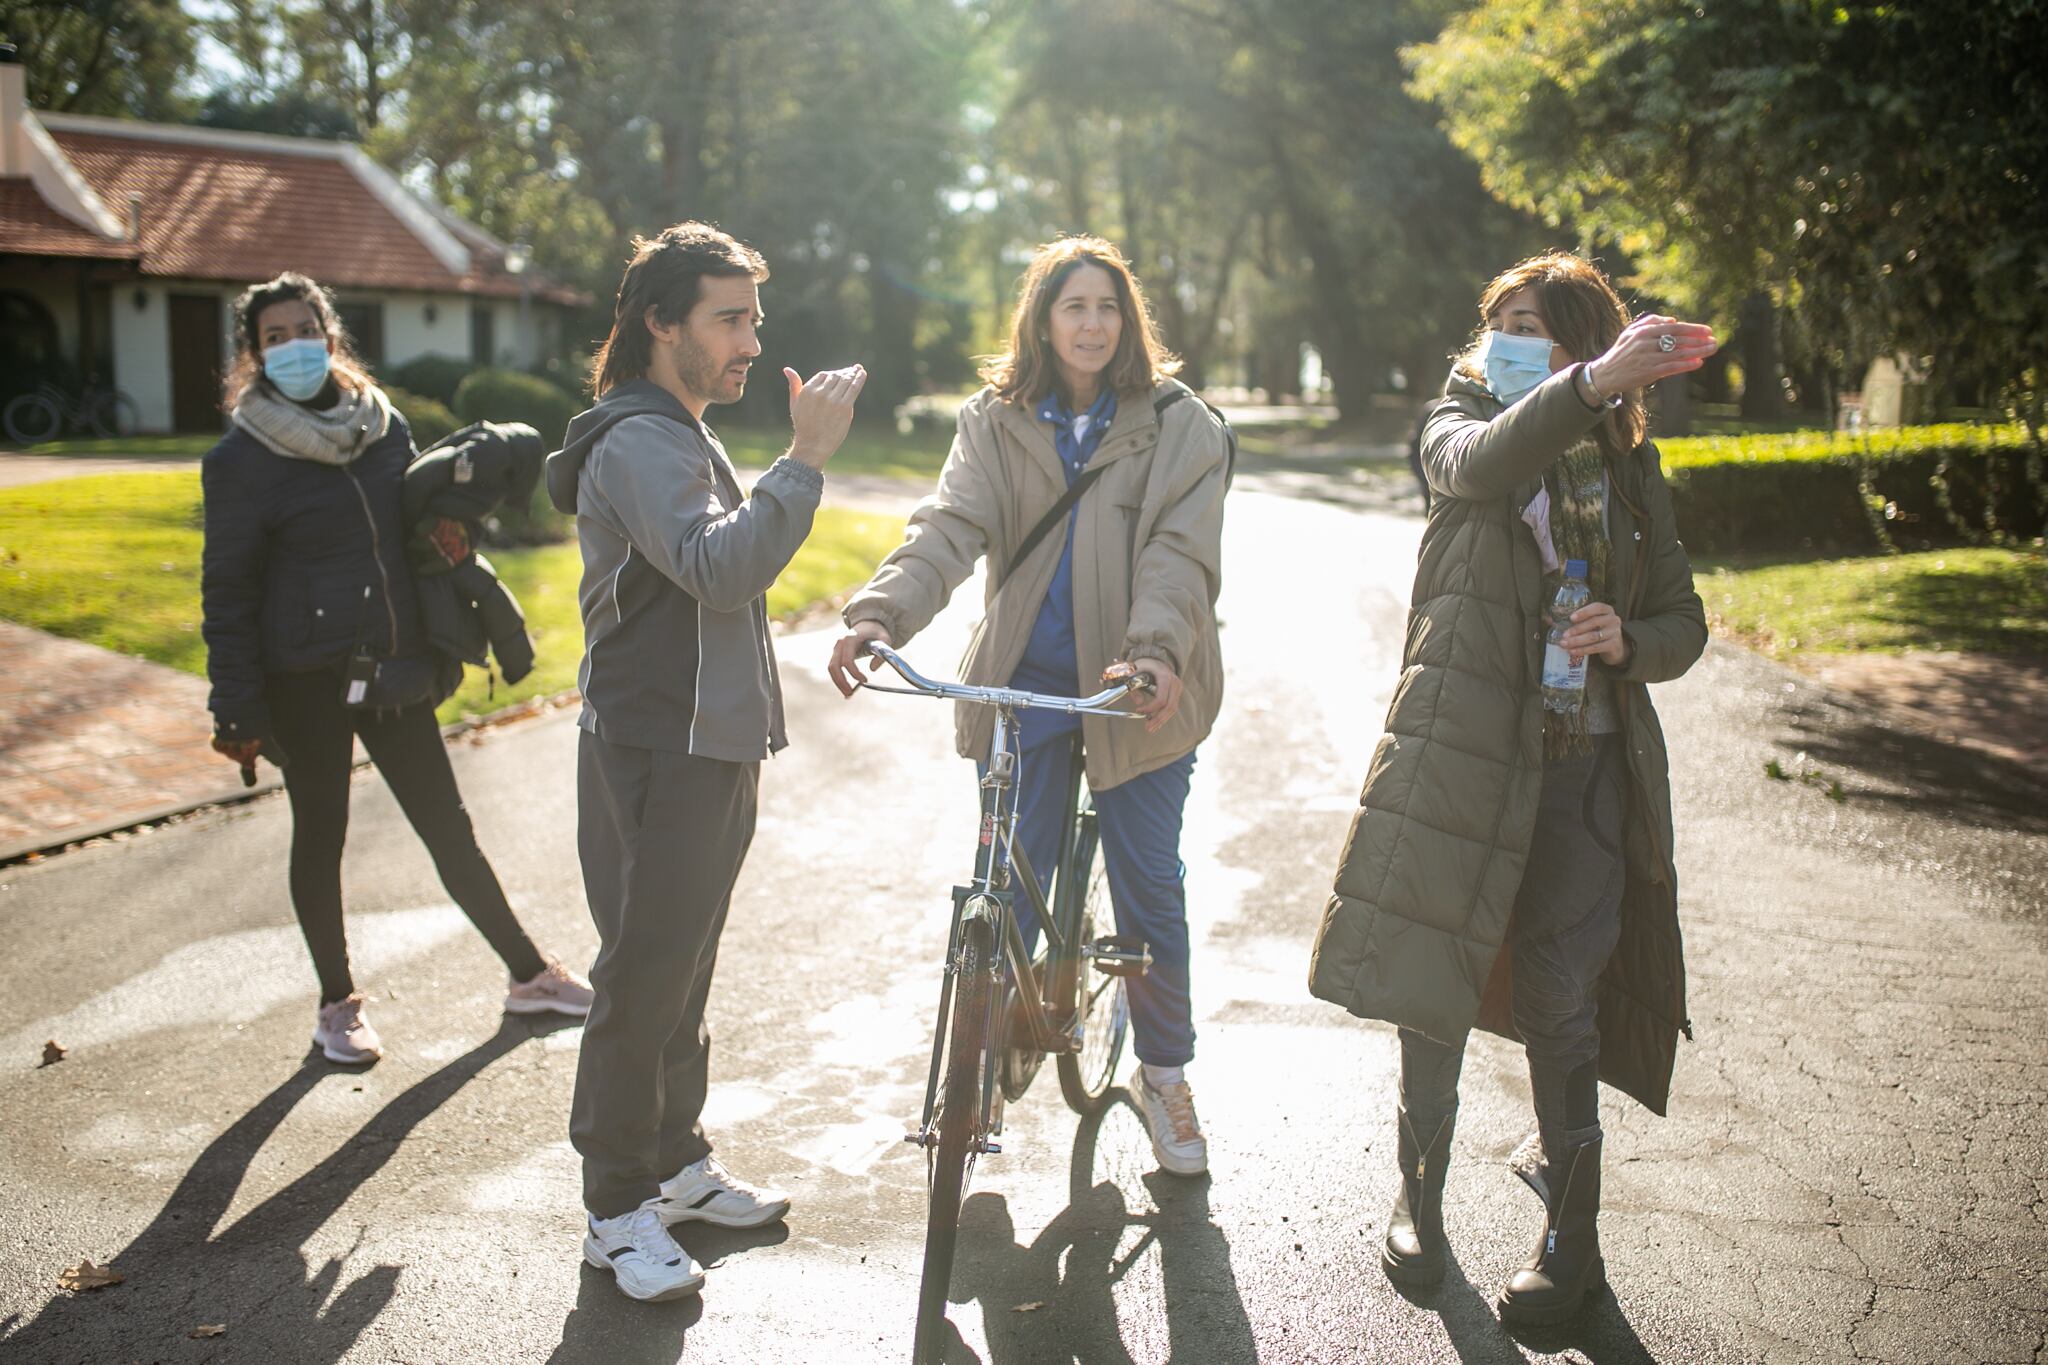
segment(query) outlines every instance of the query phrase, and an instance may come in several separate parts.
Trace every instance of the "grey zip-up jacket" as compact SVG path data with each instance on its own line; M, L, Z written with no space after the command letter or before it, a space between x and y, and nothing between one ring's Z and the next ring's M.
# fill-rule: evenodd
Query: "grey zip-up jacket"
M787 746L780 688L764 595L810 532L823 487L823 475L787 457L778 460L745 495L723 446L672 395L646 379L620 384L569 424L564 446L546 460L546 484L554 506L575 515L584 568L579 598L585 633L580 727L613 743L737 762L756 761Z

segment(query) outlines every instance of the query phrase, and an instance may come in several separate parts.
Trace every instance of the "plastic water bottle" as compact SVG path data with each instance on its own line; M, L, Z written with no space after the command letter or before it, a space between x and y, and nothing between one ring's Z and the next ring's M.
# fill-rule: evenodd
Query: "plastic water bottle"
M1576 710L1583 704L1587 663L1584 654L1573 664L1570 652L1560 642L1572 625L1571 615L1591 601L1586 561L1574 559L1566 561L1563 578L1548 608L1551 624L1548 630L1541 680L1541 689L1545 709L1562 714Z

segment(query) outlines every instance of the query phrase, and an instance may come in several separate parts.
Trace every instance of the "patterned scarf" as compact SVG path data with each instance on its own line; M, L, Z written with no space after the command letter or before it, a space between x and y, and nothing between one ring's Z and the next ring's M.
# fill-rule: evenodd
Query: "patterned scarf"
M1604 454L1596 440L1586 439L1575 446L1553 463L1544 480L1550 499L1549 525L1558 563L1579 558L1587 563L1587 584L1594 602L1606 600L1611 548L1606 526L1605 507L1608 479ZM1583 704L1568 712L1544 712L1545 757L1559 758L1590 753L1593 747L1587 728L1587 707ZM1545 575L1543 598L1546 608L1563 579L1562 567Z
M285 399L261 381L247 389L232 413L232 420L272 452L284 457L337 466L348 465L388 431L392 411L384 393L372 383L357 391L342 389L339 403L319 411Z

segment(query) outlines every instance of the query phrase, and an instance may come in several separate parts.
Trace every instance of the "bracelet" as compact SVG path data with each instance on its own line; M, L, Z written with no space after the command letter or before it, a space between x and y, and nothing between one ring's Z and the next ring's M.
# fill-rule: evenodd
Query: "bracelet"
M1612 409L1619 408L1623 400L1621 395L1608 396L1603 394L1592 377L1590 363L1582 363L1579 367L1579 376L1583 381L1587 390L1592 394L1597 405Z

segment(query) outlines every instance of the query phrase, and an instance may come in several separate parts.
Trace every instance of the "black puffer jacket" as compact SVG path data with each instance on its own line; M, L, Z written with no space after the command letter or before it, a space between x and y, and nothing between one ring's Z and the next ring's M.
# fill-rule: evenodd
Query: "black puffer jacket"
M270 721L264 698L264 674L308 671L343 664L359 640L386 659L425 660L429 653L406 555L401 513L403 475L414 454L409 426L394 410L386 434L345 467L277 456L239 426L232 428L202 459L205 537L202 563L203 635L208 649L209 705L221 733L237 738L267 735Z
M442 517L462 522L472 546L481 539L483 521L502 504L525 506L538 482L546 449L536 430L526 424L479 422L453 433L419 456L404 477L405 523L412 537L408 553L415 572L423 623L431 647L448 657L479 667L487 666L486 647L508 683L516 683L532 670L535 653L516 600L486 558L473 552L451 565L434 543L430 532Z

